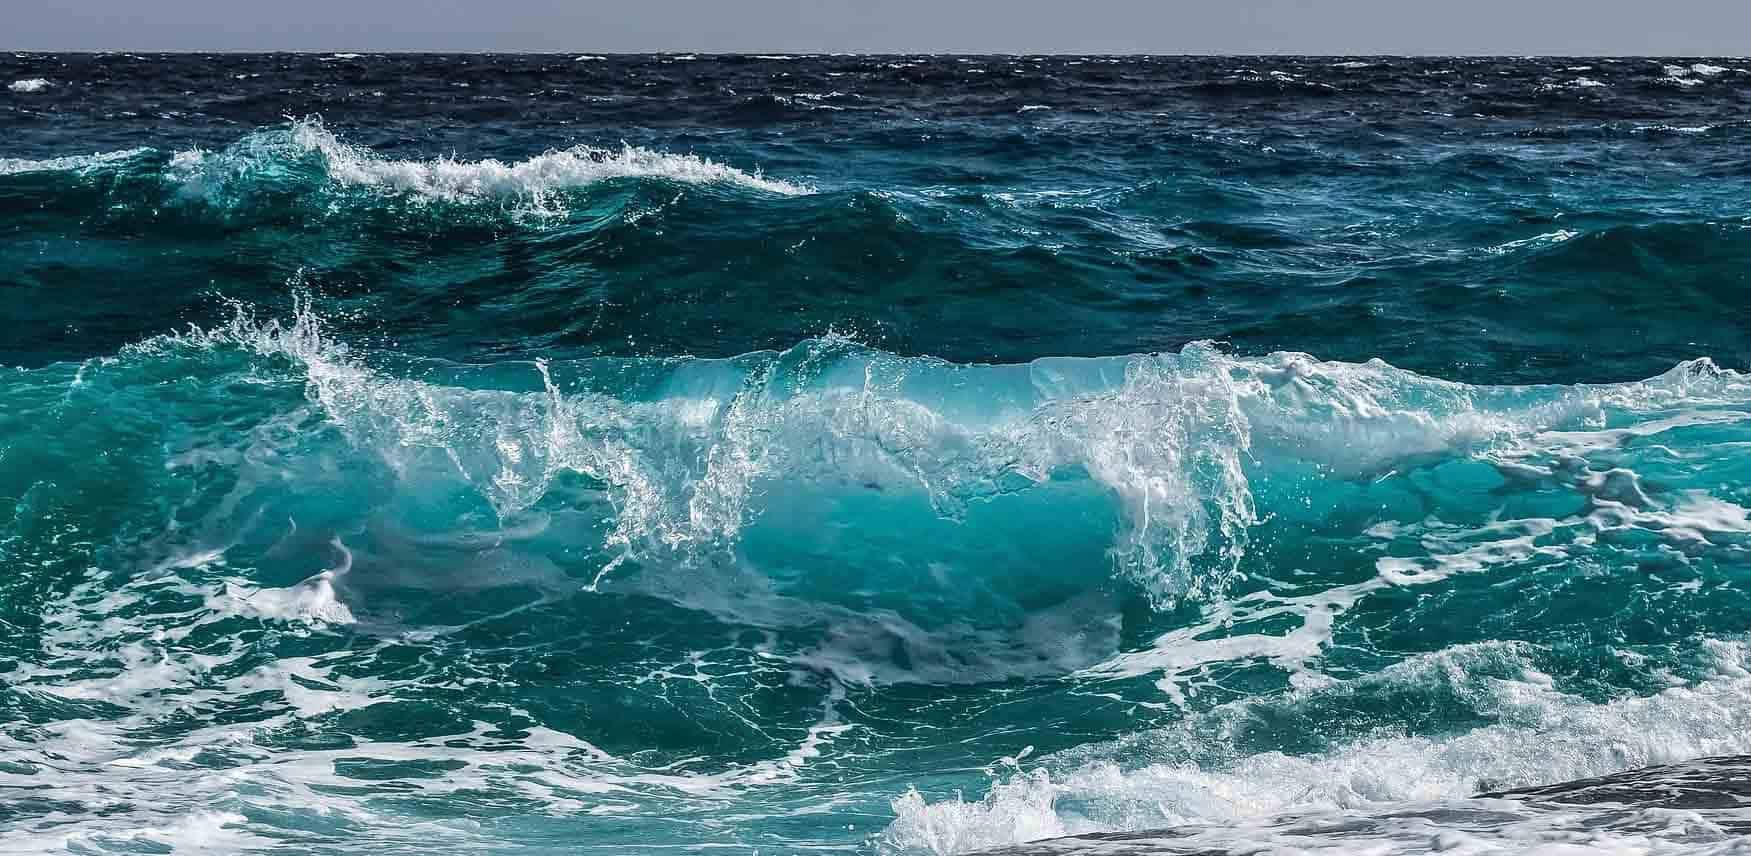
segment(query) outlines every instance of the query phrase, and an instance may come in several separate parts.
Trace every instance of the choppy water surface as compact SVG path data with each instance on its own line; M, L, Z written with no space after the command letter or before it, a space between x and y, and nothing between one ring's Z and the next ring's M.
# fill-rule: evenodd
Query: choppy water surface
M1751 751L1751 217L1751 63L1717 59L1546 59L15 55L0 67L0 852L953 854L1014 845L1029 853L1751 853L1743 761L1700 762L1548 792L1521 789Z

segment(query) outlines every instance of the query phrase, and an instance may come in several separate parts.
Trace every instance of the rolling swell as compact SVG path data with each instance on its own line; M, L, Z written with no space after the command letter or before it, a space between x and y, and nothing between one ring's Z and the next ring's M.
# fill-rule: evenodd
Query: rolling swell
M1660 212L1625 187L1554 217L1573 190L1549 187L1525 153L1443 154L1415 170L1387 161L1329 195L1356 167L1321 153L1285 174L1295 156L1261 153L1259 144L1189 134L1142 156L1190 157L1216 173L1124 176L1061 189L1028 188L1025 174L945 174L938 164L899 183L766 177L705 158L640 147L570 147L518 159L391 158L345 142L320 123L305 121L255 132L216 150L136 148L96 155L5 161L0 197L15 234L9 283L50 295L43 311L78 319L76 337L57 324L27 324L4 348L19 363L97 356L182 322L223 323L210 270L225 271L227 296L284 305L279 283L296 274L325 291L336 315L377 318L406 351L482 359L531 357L557 347L572 355L734 354L780 347L832 330L850 331L893 352L1010 363L1054 355L1173 350L1206 338L1252 353L1300 349L1300 327L1330 330L1327 355L1356 363L1377 356L1421 372L1481 382L1642 377L1702 351L1737 366L1748 343L1735 281L1751 232L1709 200L1687 213ZM105 301L57 300L71 282L134 286L141 279L166 297L143 311L109 312ZM1481 217L1432 191L1443 180L1482 182L1493 201ZM1024 295L1066 321L1048 328L1022 322L1000 307ZM1291 227L1271 207L1289 191L1304 192L1304 228ZM160 252L151 270L121 273L138 241ZM1677 302L1640 286L1653 276L1686 296ZM1459 335L1491 343L1483 351L1449 344ZM765 305L765 312L720 311L723 303ZM1301 297L1286 307L1272 296L1285 287ZM985 141L970 150L981 161L997 154ZM943 318L970 335L945 335Z

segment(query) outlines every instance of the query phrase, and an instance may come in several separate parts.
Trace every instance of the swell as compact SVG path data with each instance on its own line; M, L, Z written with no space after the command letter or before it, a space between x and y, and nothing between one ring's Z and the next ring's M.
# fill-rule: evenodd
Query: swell
M1479 793L1750 747L1744 627L1751 626L1751 392L1744 333L1741 124L1719 119L1749 80L1738 61L1365 59L336 57L9 57L0 107L19 129L0 179L0 290L6 294L0 401L0 784L12 790L0 851L576 849L950 853L1063 833L1178 828L1158 849L1742 852L1739 829L1708 807L1542 807ZM536 154L551 140L634 141Z

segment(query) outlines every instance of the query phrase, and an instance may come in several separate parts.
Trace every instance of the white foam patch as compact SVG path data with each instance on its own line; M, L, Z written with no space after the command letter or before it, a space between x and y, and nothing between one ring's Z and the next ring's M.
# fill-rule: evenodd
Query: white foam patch
M8 88L11 92L28 94L41 92L51 88L54 84L49 80L42 78L18 79L9 84Z
M337 595L334 584L351 570L352 554L336 537L330 544L341 555L341 562L337 567L322 571L292 586L280 588L253 588L235 583L228 583L223 594L208 601L208 608L222 614L242 614L279 621L320 625L340 625L356 623L352 611Z
M1079 677L1095 679L1129 678L1160 674L1157 685L1175 705L1187 710L1187 688L1194 685L1196 672L1211 664L1261 659L1289 673L1298 684L1318 684L1325 679L1310 670L1306 663L1323 655L1337 617L1370 592L1384 587L1386 581L1378 579L1311 595L1282 598L1263 590L1233 601L1214 604L1199 623L1165 633L1153 640L1148 648L1120 653L1078 672ZM1299 616L1300 624L1282 634L1233 632L1233 626L1271 621L1286 616Z
M1564 229L1542 234L1527 238L1509 241L1483 250L1493 255L1503 255L1522 248L1548 246L1563 243L1579 236L1580 232L1576 230L1568 230Z
M1705 82L1697 77L1692 77L1692 67L1667 64L1663 68L1664 75L1660 80L1683 87L1701 86ZM1701 74L1705 77L1709 75Z
M1584 77L1579 77L1565 82L1555 82L1539 84L1536 91L1545 92L1550 92L1568 90L1582 90L1602 88L1606 88L1610 85L1592 78Z

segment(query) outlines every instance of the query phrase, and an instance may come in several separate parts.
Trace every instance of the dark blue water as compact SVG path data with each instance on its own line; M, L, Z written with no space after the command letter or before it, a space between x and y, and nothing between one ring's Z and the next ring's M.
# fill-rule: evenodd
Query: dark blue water
M1725 59L99 55L13 55L0 69L0 511L0 852L957 853L1072 834L1179 830L1109 839L1136 852L1746 853L1733 798L1628 805L1539 799L1512 789L1751 750L1751 313L1750 63Z

